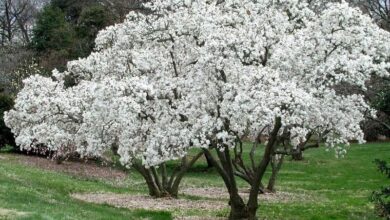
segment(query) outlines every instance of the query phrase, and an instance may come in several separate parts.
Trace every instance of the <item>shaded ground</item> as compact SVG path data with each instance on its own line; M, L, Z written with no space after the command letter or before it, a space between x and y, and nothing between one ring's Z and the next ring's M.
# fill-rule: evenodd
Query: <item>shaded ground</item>
M224 220L227 218L219 217L208 217L192 216L179 216L181 217L176 217L173 219L178 220Z
M278 191L274 193L259 194L259 200L264 201L270 203L278 203L301 202L305 202L309 203L314 202L319 200L318 196L317 198L310 194L298 192L294 193L288 192ZM216 199L223 199L227 200L229 195L226 188L211 187L205 188L190 188L182 189L180 192L186 195L197 196L205 198ZM249 190L244 190L239 193L245 199L249 198ZM324 201L324 198L321 198L321 201Z
M112 206L119 208L124 208L136 210L141 209L153 211L168 211L174 213L175 220L210 220L227 219L223 217L219 217L211 216L213 217L202 216L203 215L199 210L203 212L211 213L217 210L221 210L228 207L227 201L194 200L184 199L160 198L156 199L149 196L141 195L122 194L108 193L89 193L87 194L72 194L71 197L80 200L87 202L98 204L104 204ZM201 216L191 216L186 213L191 210L195 211L195 215L196 214Z
M134 209L142 209L158 211L165 210L173 211L174 210L185 210L192 209L207 210L211 210L222 209L227 207L227 203L224 201L196 200L181 199L163 198L155 198L148 196L142 195L138 195L106 193L90 193L86 194L71 194L72 197L77 199L89 202L101 204L108 204L116 207Z
M73 194L71 196L77 199L89 202L101 204L108 204L116 207L120 207L136 209L161 210L192 209L213 210L227 208L228 194L224 188L215 188L212 187L208 188L191 188L180 190L185 195L195 196L203 198L198 200L163 198L158 198L158 199L143 195L132 195L108 193L103 193ZM310 195L306 194L296 194L285 192L279 192L275 193L259 194L259 198L261 201L282 203L285 202L315 202L314 198ZM240 192L241 196L246 199L250 195L246 192Z
M124 171L107 166L101 166L91 161L84 162L64 161L60 164L58 164L54 161L45 158L33 156L27 156L21 155L17 157L20 162L28 166L52 171L61 172L69 174L76 176L96 179L100 179L113 181L118 182L123 182L127 178L128 174Z
M120 208L137 209L142 209L156 211L167 211L174 212L176 217L178 213L190 210L202 210L202 212L212 213L219 210L228 209L228 194L225 188L212 187L200 188L190 188L182 189L180 199L164 198L158 198L158 199L143 195L122 194L110 193L75 193L71 195L73 198L87 202L99 204L105 204ZM312 203L316 201L312 195L299 193L279 192L275 193L259 194L259 200L263 202L272 203L288 203L292 202L301 203ZM174 219L193 220L203 220L216 219L216 217L192 216L179 216ZM245 191L241 191L241 196L246 199L250 195ZM195 196L199 199L188 199L188 196ZM322 198L321 201L325 201Z

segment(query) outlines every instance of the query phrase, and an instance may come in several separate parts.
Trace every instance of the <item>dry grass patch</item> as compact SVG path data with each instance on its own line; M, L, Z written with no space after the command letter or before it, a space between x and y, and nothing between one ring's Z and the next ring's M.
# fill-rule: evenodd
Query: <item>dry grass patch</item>
M301 202L313 202L318 199L314 196L310 194L299 192L301 193L294 193L278 191L274 193L259 194L259 200L271 203L278 203ZM214 187L202 188L197 188L193 187L195 188L190 188L182 189L180 192L186 195L208 198L213 199L221 199L228 200L229 196L227 190L223 188ZM239 194L245 199L249 199L249 190L243 190Z
M228 208L228 194L226 189L217 187L201 188L186 188L181 190L181 193L185 195L198 197L201 199L194 200L182 198L177 199L167 198L154 198L149 196L141 195L106 193L71 194L71 196L76 199L92 203L103 204L107 204L115 207L133 209L142 209L154 211L171 211L175 217L175 220L205 220L226 219L214 216L209 218L207 215L211 215ZM302 193L276 192L278 193L259 194L259 200L263 202L273 203L304 202L313 202L315 198L311 195ZM245 199L248 199L249 193L248 191L243 191L239 194ZM194 209L198 212L200 209L202 213L193 213Z
M120 194L108 193L90 193L88 194L71 194L72 197L83 201L100 204L106 204L111 205L116 207L134 209L142 209L160 211L188 210L194 209L199 210L217 210L222 209L227 207L227 203L223 201L195 200L182 199L162 198L154 198L149 196L139 195Z
M173 219L178 220L226 220L226 218L220 217L210 217L194 216L179 216L181 217L176 217Z
M60 164L58 164L54 161L45 158L34 156L30 156L20 155L22 156L17 156L18 160L23 164L29 166L51 171L67 173L76 176L89 178L96 179L108 180L116 182L124 182L128 175L126 172L107 166L100 166L93 162L64 161Z
M13 219L21 217L27 216L30 214L27 212L22 212L14 210L8 209L0 208L0 219Z
M202 199L194 200L182 198L177 199L169 198L154 198L149 196L141 195L106 193L71 194L71 196L76 199L88 202L100 204L107 204L115 207L133 209L142 209L156 211L170 211L174 213L176 220L206 220L219 219L216 217L207 217L208 214L223 210L228 208L228 194L226 189L217 187L203 188L192 188L181 189L181 193L185 195L199 197ZM259 200L265 202L271 203L308 202L315 202L315 197L311 195L303 193L275 192L277 193L259 194ZM186 212L192 210L203 210L198 216L186 216ZM243 191L239 194L245 199L248 199L249 193L248 191Z

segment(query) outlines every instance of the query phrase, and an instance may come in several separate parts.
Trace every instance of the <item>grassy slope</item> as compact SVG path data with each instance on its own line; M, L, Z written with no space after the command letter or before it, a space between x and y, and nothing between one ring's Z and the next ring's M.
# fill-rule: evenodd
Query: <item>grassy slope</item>
M98 205L81 202L73 199L68 195L74 192L127 192L127 189L114 187L98 181L85 180L57 173L40 170L19 165L11 155L7 155L8 160L0 160L0 220L7 217L13 219L18 215L18 219L92 219L96 220L101 219L151 219L156 220L171 219L171 214L162 212L149 212L140 210L136 211L115 208L105 205Z
M344 159L335 159L333 152L327 152L323 149L314 149L305 153L305 161L300 162L288 161L284 164L277 183L277 190L297 194L305 194L310 198L308 202L260 203L259 216L269 219L376 219L372 205L368 200L371 191L375 190L388 183L385 177L378 173L372 161L376 158L390 160L390 143L376 143L375 144L353 145ZM140 219L144 218L153 219L171 219L170 214L162 212L135 211L113 208L106 205L97 205L76 201L68 196L73 192L102 192L133 193L139 190L146 192L145 186L141 184L131 190L121 187L116 187L103 182L77 178L62 174L40 170L19 165L10 154L5 156L9 159L0 160L0 219L5 209L20 212L19 219ZM221 179L212 171L203 172L204 161L199 161L186 177L182 187L191 186L203 187L218 186L224 187ZM202 210L203 215L223 216L227 214L228 209L212 213ZM131 178L141 182L139 175L132 174ZM198 211L190 211L187 215L198 214ZM248 187L240 180L239 185L243 187ZM192 199L196 197L187 197Z

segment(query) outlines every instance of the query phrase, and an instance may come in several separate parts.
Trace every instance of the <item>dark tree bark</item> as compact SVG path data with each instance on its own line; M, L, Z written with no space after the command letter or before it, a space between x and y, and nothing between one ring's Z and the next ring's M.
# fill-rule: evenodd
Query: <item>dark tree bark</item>
M204 154L207 164L207 167L208 169L213 167L211 160L207 155L208 154Z
M309 142L311 138L313 135L314 134L310 132L305 136L306 140L300 144L295 148L292 149L290 153L292 157L292 159L296 161L300 161L304 159L303 154L303 152L307 150L308 149L314 148L318 148L322 139L322 136L318 137L317 141L313 144L309 144ZM326 132L323 134L325 135L328 133Z
M258 196L260 188L260 185L265 172L270 162L272 156L274 152L275 145L277 144L278 133L282 125L281 120L279 117L275 119L275 124L270 136L269 140L265 148L264 155L263 153L263 158L260 163L257 167L255 171L255 176L254 181L251 187L248 203L249 219L256 219L256 213L258 206Z
M218 156L218 161L214 158L209 150L204 149L205 154L210 158L210 161L222 178L228 191L229 195L229 204L231 208L230 210L229 219L233 220L234 219L248 219L249 215L247 207L243 200L239 194L234 175L234 171L231 165L227 165L232 161L228 162L228 157L230 160L230 154L229 149L225 149L223 153L218 149L214 145L214 149Z
M24 45L30 44L29 28L32 27L36 15L42 2L30 0L2 0L0 3L0 13L1 45L18 43L21 38L23 41Z
M217 156L216 158L211 154L210 149L204 149L205 154L210 158L210 161L223 180L228 191L229 195L229 204L231 208L230 210L229 219L234 220L247 219L252 220L257 219L256 214L258 207L258 195L262 188L263 187L261 183L266 170L271 160L271 158L274 152L274 149L278 142L278 133L281 127L281 119L276 117L274 127L271 133L262 158L259 164L256 163L253 157L255 153L251 153L252 167L248 167L246 164L242 163L242 150L237 148L243 147L238 143L235 147L234 152L235 158L231 159L231 153L228 147L224 145L223 149L217 147L217 143L213 143L212 149L214 150ZM246 204L239 193L235 177L238 176L246 180L250 185L250 190L249 199ZM251 152L254 152L258 143L255 143Z
M19 14L16 18L19 28L22 34L24 40L26 44L29 44L30 42L30 38L28 32L28 30L25 23L22 18L19 17Z
M166 164L161 164L159 168L153 167L147 168L143 166L138 162L134 163L133 166L137 172L139 172L143 177L148 187L149 193L150 196L158 198L164 197L168 197L177 198L180 184L185 174L188 170L204 153L199 153L190 160L188 160L187 156L182 159L180 166L176 167L176 169L169 175L166 169Z
M295 149L294 148L291 152L292 159L296 161L300 161L303 160L303 151L299 148Z
M267 189L267 191L271 192L275 192L275 185L277 176L282 166L284 159L284 155L274 155L271 161L272 172L270 178L268 182ZM281 158L276 158L279 157Z
M4 29L6 34L5 35L8 42L11 42L13 37L12 26L11 8L11 2L9 0L5 0L7 1L4 1L4 7L5 25Z

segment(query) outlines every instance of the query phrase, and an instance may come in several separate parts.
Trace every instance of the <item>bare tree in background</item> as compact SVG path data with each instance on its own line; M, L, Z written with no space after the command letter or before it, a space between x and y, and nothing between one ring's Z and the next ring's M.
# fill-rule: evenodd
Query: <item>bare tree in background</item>
M11 45L16 43L27 44L30 42L30 34L34 21L34 19L39 9L46 1L38 0L2 0L0 3L0 45L2 46L7 45Z
M389 31L390 31L390 0L350 0L351 3L356 5L360 7L363 11L367 13L377 22L380 27Z

